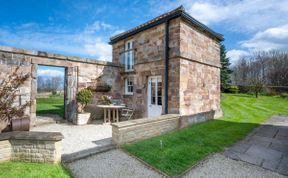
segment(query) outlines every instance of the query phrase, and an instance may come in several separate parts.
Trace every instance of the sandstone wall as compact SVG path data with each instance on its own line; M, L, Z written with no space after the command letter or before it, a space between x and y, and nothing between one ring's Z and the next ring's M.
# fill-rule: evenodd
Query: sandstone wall
M180 47L180 115L194 115L200 113L212 112L215 111L218 115L220 112L220 49L219 42L208 35L204 33L197 30L196 28L189 25L185 22L181 20Z
M35 162L40 163L57 163L61 162L61 141L63 138L63 134L55 132L51 133L47 132L9 132L7 133L2 133L0 136L0 161L12 160L13 161Z
M77 87L77 91L85 87L93 86L93 88L99 88L99 85L103 86L110 86L110 90L101 91L97 90L94 92L94 96L92 104L95 105L103 94L109 95L115 98L121 98L122 96L119 91L119 85L118 85L120 78L118 70L118 66L113 64L109 62L100 61L89 59L74 57L65 56L43 52L26 50L8 47L0 47L0 80L5 78L10 73L18 66L20 66L20 71L26 74L30 74L30 78L20 87L19 94L19 99L15 100L16 104L20 104L26 101L31 101L31 106L27 108L26 115L30 116L32 124L33 124L36 117L36 105L37 83L37 65L44 65L62 67L69 68L74 67L78 67L77 74L77 81L78 79Z
M128 106L136 109L136 117L147 117L147 98L148 76L161 76L163 81L162 92L163 95L162 100L163 105L164 103L164 82L165 64L164 60L165 56L164 52L165 44L165 24L161 24L146 30L142 32L136 34L126 39L113 44L113 62L120 65L120 56L124 49L124 45L126 41L132 40L134 41L135 55L135 71L126 73L122 71L121 73L121 78L120 82L121 86L121 91L123 96L124 102L128 104ZM171 82L169 85L169 113L180 113L178 108L179 104L179 93L178 91L179 81L176 76L179 76L179 61L175 60L171 60L169 64L170 68L169 75ZM170 44L169 42L170 52L170 57L178 56L180 51L179 52L180 26L180 18L176 18L170 22L169 30ZM124 80L128 77L132 77L134 81L134 95L125 95L124 88ZM164 111L164 108L161 109Z

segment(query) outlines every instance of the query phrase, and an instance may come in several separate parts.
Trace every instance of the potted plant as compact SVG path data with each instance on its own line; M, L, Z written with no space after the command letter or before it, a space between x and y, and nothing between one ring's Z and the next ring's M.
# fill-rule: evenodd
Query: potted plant
M87 124L90 118L91 113L87 112L84 111L84 110L88 103L90 103L92 98L92 92L88 89L86 88L81 90L77 93L77 97L78 111L76 123L78 125L83 125Z
M102 104L107 105L108 105L112 104L111 97L109 97L105 95L104 94L101 98L101 100Z

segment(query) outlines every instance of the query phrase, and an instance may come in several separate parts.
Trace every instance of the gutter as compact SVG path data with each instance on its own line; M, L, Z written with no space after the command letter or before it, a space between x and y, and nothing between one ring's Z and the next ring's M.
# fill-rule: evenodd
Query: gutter
M172 18L168 19L167 20L165 23L165 81L164 96L165 100L164 105L164 114L168 114L168 97L169 81L169 22Z

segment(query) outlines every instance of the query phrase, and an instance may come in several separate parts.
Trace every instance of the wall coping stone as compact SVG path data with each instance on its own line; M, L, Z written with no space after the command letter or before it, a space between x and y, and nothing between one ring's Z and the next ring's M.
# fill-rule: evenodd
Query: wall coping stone
M59 54L50 53L41 51L31 50L17 48L13 47L5 46L0 46L0 52L6 52L15 54L19 54L32 56L37 57L43 57L61 60L73 61L74 62L88 63L102 65L109 66L118 67L120 66L116 64L111 62L104 61L93 59L77 57L78 56L67 56Z
M140 124L144 124L147 123L160 121L174 118L178 118L181 116L178 114L165 114L167 115L162 115L157 117L147 118L138 119L125 121L116 123L112 123L111 125L117 127L117 128L121 128L128 127Z
M0 141L5 140L29 140L46 141L59 141L63 139L65 137L59 132L40 132L22 131L12 131L14 132L1 133L0 136Z

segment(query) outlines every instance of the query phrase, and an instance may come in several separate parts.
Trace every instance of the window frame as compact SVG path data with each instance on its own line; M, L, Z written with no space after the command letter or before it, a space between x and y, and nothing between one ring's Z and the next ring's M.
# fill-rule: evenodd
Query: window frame
M132 78L125 78L125 95L133 95L134 93L134 82ZM132 87L132 93L130 90L129 92L129 87ZM132 82L132 85L129 85L129 82Z
M125 42L124 51L125 51L124 56L124 64L125 72L135 71L134 70L134 58L133 51L134 41L132 40L130 40ZM129 63L131 65L128 65L128 61Z

